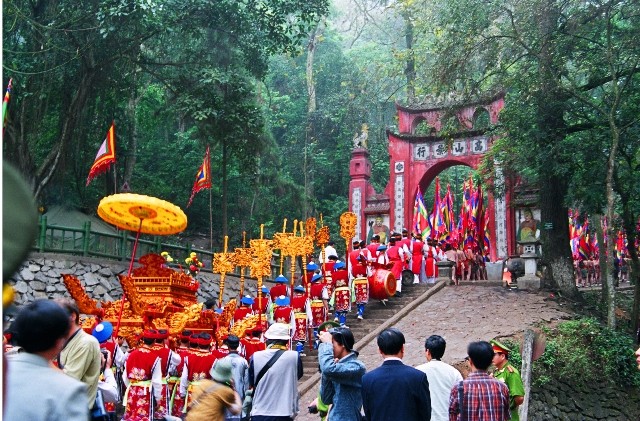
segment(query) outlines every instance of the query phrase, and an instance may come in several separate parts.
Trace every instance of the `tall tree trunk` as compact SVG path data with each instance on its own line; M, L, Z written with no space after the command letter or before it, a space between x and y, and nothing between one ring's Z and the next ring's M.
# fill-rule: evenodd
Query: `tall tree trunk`
M415 59L413 50L414 32L414 27L409 13L403 13L403 17L405 21L405 42L407 51L406 66L404 71L407 83L407 87L406 89L408 102L410 103L415 100L415 81L416 77L415 64Z
M134 73L132 85L132 93L129 99L127 108L131 121L130 137L128 151L125 163L123 178L123 184L126 183L131 189L131 180L137 157L137 147L138 133L137 116L136 112L141 96L138 91L137 86L137 69L134 69Z
M609 286L606 280L609 275L612 271L613 267L609 267L607 259L605 255L607 253L599 253L598 258L600 269L600 277L602 285L602 301L604 304L609 293ZM591 217L593 221L595 221L594 225L596 230L596 238L599 245L605 244L605 234L606 234L603 230L603 216L599 214L593 214Z
M305 133L305 141L303 162L304 184L303 213L304 220L312 213L308 203L308 199L313 196L313 176L310 172L311 164L309 160L309 148L313 145L315 137L315 115L317 108L315 79L314 76L314 63L315 53L319 37L322 30L322 22L319 22L309 36L309 40L307 48L306 73L306 81L308 97L307 122Z
M615 123L610 123L612 131L612 140L609 157L607 165L606 186L605 190L607 202L606 208L607 226L607 236L609 240L606 247L607 259L607 266L613 268L615 255L615 244L616 232L613 226L615 211L615 194L613 188L614 181L615 163L619 141L619 131ZM614 329L616 325L615 306L615 292L613 275L612 271L608 271L607 276L605 281L607 285L605 299L607 314L607 324L609 328Z
M609 66L608 70L611 76L612 102L607 116L611 135L611 143L609 147L609 155L607 163L605 191L607 201L606 209L608 242L606 248L608 266L612 268L615 257L615 230L613 224L615 212L615 206L616 196L614 192L614 186L616 169L616 165L620 138L620 129L617 122L621 96L619 76L617 74L618 69L615 65L616 60L615 57L617 48L614 44L612 32L612 22L611 9L607 6L606 11L607 32L606 33L607 44L606 55ZM615 293L613 275L610 270L606 280L608 289L606 297L607 319L608 328L615 329L616 324L615 307Z
M228 216L227 212L228 208L227 197L228 184L227 175L227 169L228 147L226 138L223 135L222 142L222 238L228 234Z
M87 69L77 85L77 89L63 121L58 144L52 149L36 172L33 178L34 194L37 200L45 187L48 185L57 169L60 159L65 152L72 138L80 117L88 99L88 96L97 73L92 69Z
M616 190L620 196L622 208L622 219L623 227L627 235L627 249L631 259L631 266L629 269L629 283L635 285L634 294L634 299L631 318L633 331L636 336L636 340L640 342L640 264L636 242L637 236L636 227L638 215L634 214L632 200L628 189L624 188L616 188ZM619 185L621 182L616 176L615 185Z
M552 278L564 296L579 299L579 294L574 280L572 259L569 243L568 210L564 202L568 189L566 178L557 175L549 165L539 165L540 202L542 225L541 236L543 260L548 266ZM542 150L553 150L563 139L566 133L566 126L564 120L564 95L558 87L558 72L554 61L553 36L559 14L553 0L542 0L539 25L540 36L547 41L543 43L539 56L540 69L539 74L541 86L537 93L537 103L538 115L537 126L540 131L539 142Z
M316 90L314 74L314 62L316 47L317 47L318 37L320 30L320 23L313 31L309 34L309 39L307 47L306 70L306 81L308 97L308 113L310 114L315 112L317 108L316 95Z

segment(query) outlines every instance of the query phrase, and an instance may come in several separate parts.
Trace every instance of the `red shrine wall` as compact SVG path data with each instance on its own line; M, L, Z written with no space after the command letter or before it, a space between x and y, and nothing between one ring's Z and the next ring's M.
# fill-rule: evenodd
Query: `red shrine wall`
M397 105L399 124L398 133L388 131L390 163L390 181L381 195L376 192L369 182L371 171L368 151L360 146L353 149L350 170L351 177L349 207L359 218L356 233L357 239L367 239L368 221L380 218L390 231L400 232L403 228L412 229L413 209L415 198L419 188L424 193L440 172L454 165L464 165L476 169L493 141L491 137L484 135L482 130L474 130L475 117L481 112L488 113L490 124L498 123L498 116L504 105L504 95L499 95L486 102L459 106L454 113L448 108L409 108ZM489 195L486 209L490 216L487 229L490 234L491 247L490 256L492 261L506 258L514 248L514 233L513 212L508 209L509 196L496 199ZM445 120L454 115L460 128L458 133L451 135L453 139L449 146L444 138L437 135ZM433 131L428 135L414 135L415 129L424 120Z

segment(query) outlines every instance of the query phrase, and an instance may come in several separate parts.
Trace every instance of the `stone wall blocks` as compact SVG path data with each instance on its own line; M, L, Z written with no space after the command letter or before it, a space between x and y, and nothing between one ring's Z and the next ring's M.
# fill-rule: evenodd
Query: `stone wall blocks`
M19 275L23 280L27 281L31 281L34 279L34 275L28 268L24 268L20 271L20 275Z
M19 280L21 281L16 282L14 286L13 286L15 291L18 293L22 294L26 293L29 289L29 287L27 283L23 280Z
M35 273L34 280L40 282L47 284L55 282L56 277L58 276L51 277L49 276L45 273L41 271Z
M107 293L107 289L105 288L101 285L97 285L93 290L93 295L96 296L102 296Z
M68 268L67 263L66 261L62 261L56 260L53 265L56 268L60 269L64 269Z
M45 290L45 292L50 293L55 293L57 290L56 286L52 284L48 284L50 285L46 285Z
M48 299L50 298L48 294L46 292L42 291L34 291L33 295L34 299L35 300L44 299Z
M45 289L45 283L41 281L35 280L34 280L29 283L30 287L35 291L44 291Z
M105 278L100 278L99 281L99 285L100 285L106 289L108 291L114 288L113 287L113 286L109 279Z
M107 267L104 267L99 270L98 273L103 276L110 277L114 276L113 270Z
M39 265L33 264L29 264L28 266L28 270L32 272L39 272L41 269Z
M84 274L84 275L81 279L85 286L93 286L98 284L99 280L97 276L94 273L88 272Z

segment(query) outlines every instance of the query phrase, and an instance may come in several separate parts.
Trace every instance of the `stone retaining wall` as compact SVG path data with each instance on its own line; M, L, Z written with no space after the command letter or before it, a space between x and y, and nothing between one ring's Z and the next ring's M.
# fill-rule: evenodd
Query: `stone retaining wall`
M570 385L557 380L552 383L539 387L532 387L528 421L545 421L549 420L560 421L587 421L622 420L637 421L640 417L640 391L636 390L618 388L604 383L581 386Z
M101 259L60 254L43 253L32 253L11 278L11 283L14 287L15 293L15 304L20 305L40 299L63 297L71 297L61 279L61 274L71 274L79 278L83 284L89 296L100 301L113 301L121 298L122 290L116 275L128 272L129 262L112 261ZM211 298L217 299L219 288L219 276L208 272L201 271L197 277L201 287L198 293L198 301L203 302ZM237 297L239 293L239 277L228 275L225 280L224 301ZM245 291L255 297L256 289L256 281L252 279L245 279ZM268 288L272 285L265 283Z

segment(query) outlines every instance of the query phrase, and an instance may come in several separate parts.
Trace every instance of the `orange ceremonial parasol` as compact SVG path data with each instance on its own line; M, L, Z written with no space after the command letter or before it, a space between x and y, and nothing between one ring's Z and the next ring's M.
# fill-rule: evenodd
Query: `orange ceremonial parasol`
M149 196L127 193L110 195L102 199L98 207L98 215L105 221L123 229L154 235L172 235L183 231L187 225L187 217L179 207L163 200Z
M123 229L137 232L135 240L128 272L129 277L131 274L136 253L140 234L142 233L154 235L172 235L183 231L187 225L187 218L184 212L176 205L160 199L143 195L127 193L121 193L105 197L100 202L98 208L98 214L104 221ZM120 314L114 336L117 335L125 297L123 296Z

